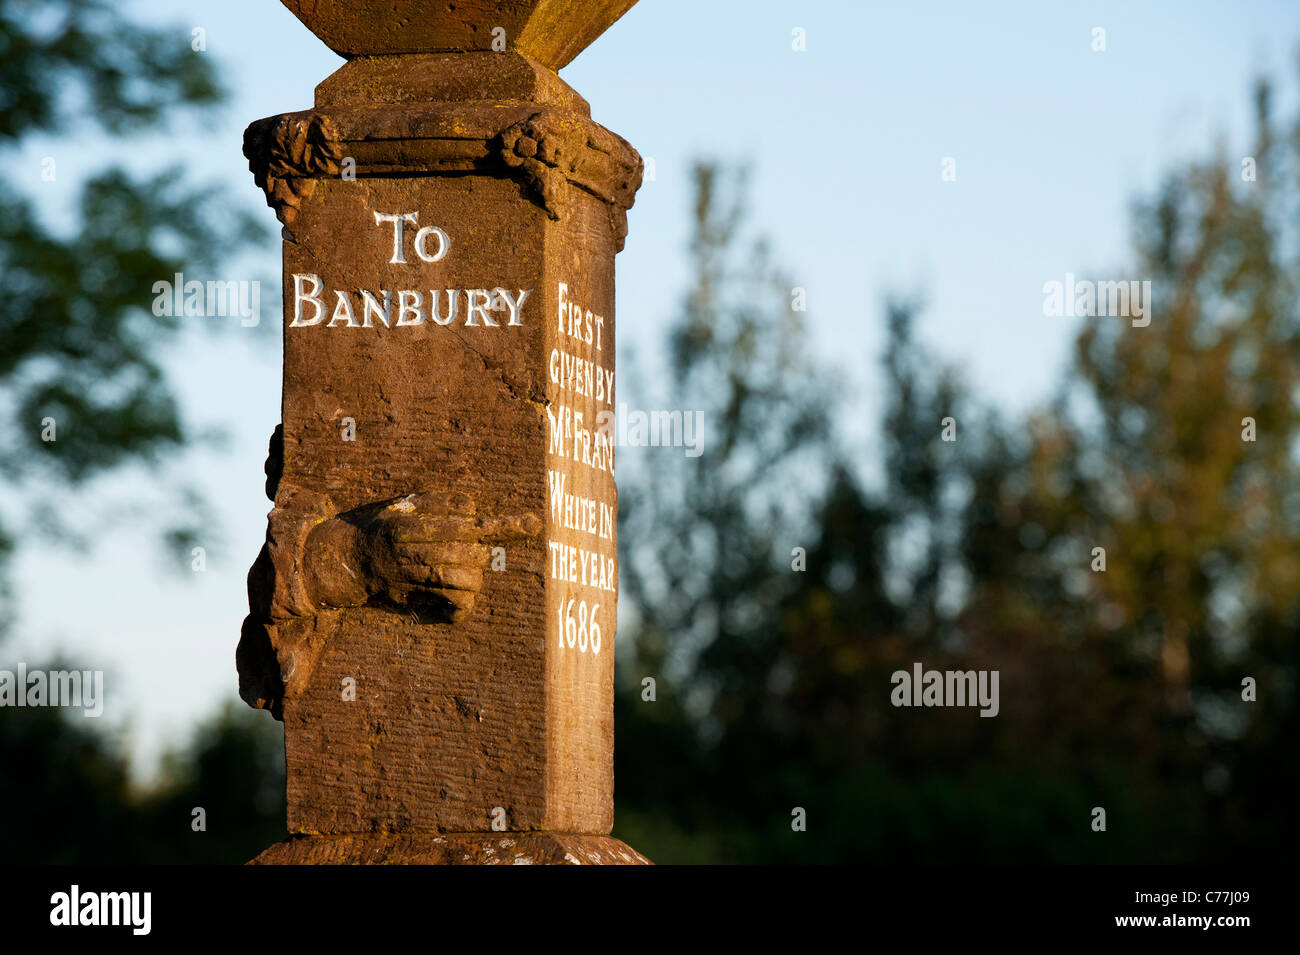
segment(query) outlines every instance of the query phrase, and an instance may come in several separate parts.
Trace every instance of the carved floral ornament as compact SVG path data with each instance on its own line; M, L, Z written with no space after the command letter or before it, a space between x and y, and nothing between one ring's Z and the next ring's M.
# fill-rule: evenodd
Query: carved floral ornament
M569 195L566 185L583 190L608 204L617 248L621 249L626 233L626 214L642 181L643 165L640 157L627 142L587 118L542 108L529 116L480 139L451 136L373 138L364 134L340 135L339 123L356 117L310 111L286 114L255 121L245 131L244 152L257 185L265 191L268 203L285 226L291 225L303 200L310 195L317 179L342 175L345 156L356 154L354 172L357 177L395 173L432 175L464 171L506 172L525 184L553 221L563 217Z
M286 226L291 224L302 201L311 194L316 178L340 175L343 155L341 139L332 120L326 115L296 113L272 117L254 122L246 129L243 150L256 183L266 193L268 205L275 209L278 218Z

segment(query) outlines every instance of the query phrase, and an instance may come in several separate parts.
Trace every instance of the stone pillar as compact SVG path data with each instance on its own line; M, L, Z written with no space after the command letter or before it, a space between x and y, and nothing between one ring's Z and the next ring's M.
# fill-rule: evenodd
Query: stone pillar
M615 314L614 264L643 165L627 142L590 120L588 104L555 73L620 16L636 0L459 0L283 0L346 64L316 88L314 109L256 121L246 130L244 154L283 227L284 375L282 418L267 461L268 540L249 575L250 610L237 651L241 697L285 722L289 840L260 854L258 862L645 862L643 857L613 838L613 671L618 577L613 443Z

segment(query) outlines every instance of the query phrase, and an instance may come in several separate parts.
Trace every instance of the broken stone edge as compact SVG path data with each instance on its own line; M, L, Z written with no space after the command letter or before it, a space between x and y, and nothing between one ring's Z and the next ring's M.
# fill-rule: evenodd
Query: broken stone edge
M652 861L612 836L538 832L403 833L379 833L326 835L297 835L270 847L250 861L249 865L591 865L652 865Z

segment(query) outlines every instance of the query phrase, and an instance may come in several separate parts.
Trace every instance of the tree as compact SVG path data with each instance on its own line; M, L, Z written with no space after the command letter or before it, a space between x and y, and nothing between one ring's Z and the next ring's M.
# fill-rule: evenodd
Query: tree
M1137 273L1151 280L1155 296L1151 326L1137 329L1121 322L1090 322L1078 338L1070 402L1081 411L1048 419L1034 451L1046 470L1057 472L1078 489L1069 518L1079 538L1107 547L1108 572L1089 575L1089 612L1080 629L1084 639L1108 644L1113 666L1141 675L1148 689L1143 703L1164 737L1157 756L1167 777L1197 790L1211 851L1230 857L1296 836L1276 794L1296 781L1294 760L1280 758L1297 724L1297 626L1300 622L1300 515L1296 450L1300 434L1300 314L1296 305L1300 271L1296 243L1298 118L1281 124L1271 115L1272 85L1260 80L1255 91L1256 136L1249 158L1223 151L1171 171L1156 195L1135 205ZM1254 703L1243 700L1243 682L1250 679L1259 690Z
M912 337L916 301L889 302L882 425L885 479L874 489L860 481L861 459L831 428L836 408L772 293L783 284L737 242L740 198L719 199L720 170L697 171L693 289L671 338L673 402L713 410L718 432L698 461L652 456L645 471L620 470L626 547L620 579L634 607L620 636L633 648L616 701L620 835L661 860L808 861L1196 862L1262 857L1297 838L1285 796L1297 782L1290 749L1297 726L1300 512L1297 491L1297 188L1284 174L1299 167L1300 124L1278 129L1261 84L1253 171L1222 154L1175 170L1152 201L1135 204L1135 269L1155 291L1150 326L1115 317L1085 319L1061 392L1035 413L1010 421L985 409ZM998 672L1002 698L996 719L959 708L899 709L889 702L892 675L918 662L928 669ZM1103 837L1089 825L1094 807L1106 808L1111 825ZM655 703L642 701L639 680L659 676ZM805 547L804 570L792 572L786 547ZM793 809L807 813L805 832L788 824Z
M0 285L7 295L0 317L0 403L11 426L0 433L0 470L9 507L0 513L0 604L6 582L4 561L29 533L87 533L86 527L69 527L52 501L126 465L159 463L193 441L160 363L160 355L183 332L180 318L153 315L152 284L177 272L208 269L261 234L250 217L217 200L216 192L194 186L175 168L142 177L109 167L84 183L74 210L55 210L42 203L40 174L57 176L57 166L46 165L20 190L21 175L0 178ZM283 791L267 807L264 786L274 786L283 753L268 752L265 728L251 729L227 716L198 741L193 765L172 760L177 777L161 795L134 792L119 744L91 722L55 709L4 709L0 719L0 760L11 769L0 780L0 808L11 835L2 854L5 861L56 862L161 861L180 857L239 862L284 831L271 823ZM181 111L211 108L224 97L206 56L195 55L186 30L144 28L103 0L0 0L0 153L12 171L17 147L33 135L78 136L94 126L119 137L160 128ZM196 851L185 804L198 800L197 789L217 812L212 837ZM0 636L13 614L0 605Z
M177 167L144 177L111 167L85 182L69 222L65 210L42 209L39 176L33 170L33 187L20 192L9 176L0 182L0 284L6 289L6 306L0 314L0 403L11 409L14 426L0 435L0 475L9 487L8 500L24 502L30 514L0 513L0 557L11 552L19 531L84 532L60 520L60 509L49 505L52 486L77 486L126 463L156 463L191 440L158 360L167 342L180 334L182 319L151 314L152 284L182 271L213 268L219 259L262 234L248 214L232 210L211 191L190 185ZM0 11L0 154L11 152L30 135L81 135L94 125L116 136L159 128L179 110L211 108L224 97L207 58L191 50L187 31L146 28L129 20L103 0L5 0ZM57 176L57 164L41 171Z

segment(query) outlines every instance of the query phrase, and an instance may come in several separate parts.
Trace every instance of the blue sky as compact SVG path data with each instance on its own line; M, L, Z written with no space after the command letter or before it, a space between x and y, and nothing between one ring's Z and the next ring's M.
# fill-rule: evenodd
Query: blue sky
M653 352L685 288L690 163L698 155L749 162L753 168L752 224L770 237L783 268L808 292L810 345L852 382L863 413L844 428L870 454L884 295L892 289L921 290L929 303L918 328L925 343L962 370L973 390L1009 411L1030 408L1055 388L1078 320L1043 317L1041 285L1071 272L1128 276L1128 207L1172 165L1221 144L1230 156L1247 155L1250 79L1265 70L1281 81L1278 109L1290 108L1300 3L1088 2L889 3L774 0L643 0L560 74L591 103L593 116L654 160L655 177L639 192L617 278L620 361ZM266 441L280 414L279 340L229 321L215 336L198 331L167 355L167 366L192 424L226 430L228 443L188 454L178 468L196 477L219 516L205 574L167 572L149 538L128 524L108 529L88 552L28 545L17 565L19 618L0 665L41 660L60 649L78 666L108 669L105 720L127 736L145 774L163 745L181 741L194 723L235 692L234 650L245 609L244 576L262 541L268 504L262 493ZM96 135L26 143L9 175L39 198L51 221L64 214L82 181L111 160L143 172L176 162L275 226L241 154L242 130L252 119L311 106L314 85L343 63L274 0L122 0L141 20L174 27L180 44L199 26L233 98L216 116L178 122L168 133L121 144ZM210 277L279 281L278 242ZM93 491L108 501L139 479L129 473ZM40 160L49 155L59 162L56 183L40 182ZM636 381L626 378L618 399L637 407ZM940 180L943 158L956 159L957 181ZM1093 28L1106 29L1106 51L1092 51ZM806 31L806 51L791 50L792 29Z

